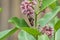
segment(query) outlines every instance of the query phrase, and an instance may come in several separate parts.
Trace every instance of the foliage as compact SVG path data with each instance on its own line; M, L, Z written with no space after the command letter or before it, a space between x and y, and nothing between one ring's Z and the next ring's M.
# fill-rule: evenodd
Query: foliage
M59 36L60 37L60 19L57 17L57 15L60 10L60 6L58 5L58 1L57 0L44 0L42 1L42 5L40 6L40 2L41 2L41 0L37 0L38 3L37 3L37 5L33 3L35 3L35 1L33 2L32 0L30 0L30 2L29 1L24 1L25 3L21 3L24 4L24 6L22 6L22 9L23 9L22 11L23 11L23 13L27 15L27 17L31 25L32 24L33 25L33 21L36 21L34 22L34 26L32 26L31 27L27 24L27 22L25 21L25 19L21 18L20 19L16 17L13 17L8 20L8 22L9 22L11 23L14 24L15 27L9 30L5 30L5 31L0 32L0 40L5 40L8 37L15 33L17 30L20 30L20 32L18 33L18 40L60 40ZM52 38L48 36L47 34L45 34L47 32L49 34L49 32L47 31L44 33L41 32L41 28L46 27L46 25L48 25L48 27L50 26L51 27L55 30L52 30L52 31L55 31L53 32L53 35L52 35L53 37ZM37 19L38 14L42 14L42 13L47 7L51 9L51 11L47 13L43 13L46 14L38 20ZM35 12L35 19L32 17L32 15ZM34 8L34 6L30 5L30 4L33 4L36 5L36 8ZM25 7L24 6L25 6L25 3L27 3L26 6L27 6L27 8L24 10ZM0 12L3 10L0 8ZM32 14L30 14L31 11L32 11ZM28 11L28 7L30 11ZM48 29L50 31L51 28L50 29ZM36 8L38 8L36 9ZM40 9L38 10L38 9ZM34 11L34 10L36 10ZM27 2L28 2L28 3ZM31 2L31 3L30 2ZM30 4L29 3L30 3ZM28 6L27 5L28 5ZM32 11L33 10L33 11ZM29 12L29 13L28 13ZM28 14L27 14L28 13ZM43 30L44 31L44 30Z

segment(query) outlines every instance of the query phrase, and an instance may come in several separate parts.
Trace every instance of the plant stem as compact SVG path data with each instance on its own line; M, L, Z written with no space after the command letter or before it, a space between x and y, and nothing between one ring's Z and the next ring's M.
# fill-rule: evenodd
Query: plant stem
M35 29L37 26L37 14L35 14Z
M54 40L55 40L55 31L54 33Z
M35 28L37 28L37 14L35 14ZM36 36L36 40L38 40L38 36Z

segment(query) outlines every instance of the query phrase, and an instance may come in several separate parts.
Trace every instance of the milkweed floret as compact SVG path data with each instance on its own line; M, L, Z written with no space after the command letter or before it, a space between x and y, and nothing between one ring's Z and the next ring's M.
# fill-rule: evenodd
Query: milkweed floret
M54 30L52 27L44 26L46 27L41 28L41 32L44 34L49 35L47 36L51 38L53 36Z
M21 3L21 7L20 5L22 12L22 13L27 14L33 14L34 13L34 9L33 6L37 3L35 1L31 1L25 0Z

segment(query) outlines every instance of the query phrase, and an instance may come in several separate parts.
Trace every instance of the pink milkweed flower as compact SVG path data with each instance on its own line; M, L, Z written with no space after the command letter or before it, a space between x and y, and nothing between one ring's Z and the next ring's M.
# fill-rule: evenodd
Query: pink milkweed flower
M22 13L27 14L33 14L34 12L33 4L34 5L37 3L35 1L31 1L25 0L21 3L21 7L20 5L22 12Z
M44 34L48 35L49 39L50 38L52 37L54 32L53 28L46 26L42 28L41 27L41 32Z

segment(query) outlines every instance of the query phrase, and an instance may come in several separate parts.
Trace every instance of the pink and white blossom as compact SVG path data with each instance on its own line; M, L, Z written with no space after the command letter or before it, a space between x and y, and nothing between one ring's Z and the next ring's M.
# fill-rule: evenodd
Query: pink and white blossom
M21 7L22 13L27 14L33 14L34 12L34 8L33 7L36 3L37 2L33 1L24 0L21 4L20 9Z
M54 32L54 29L50 27L46 26L42 28L41 27L41 32L44 34L48 35L48 37L52 37Z

